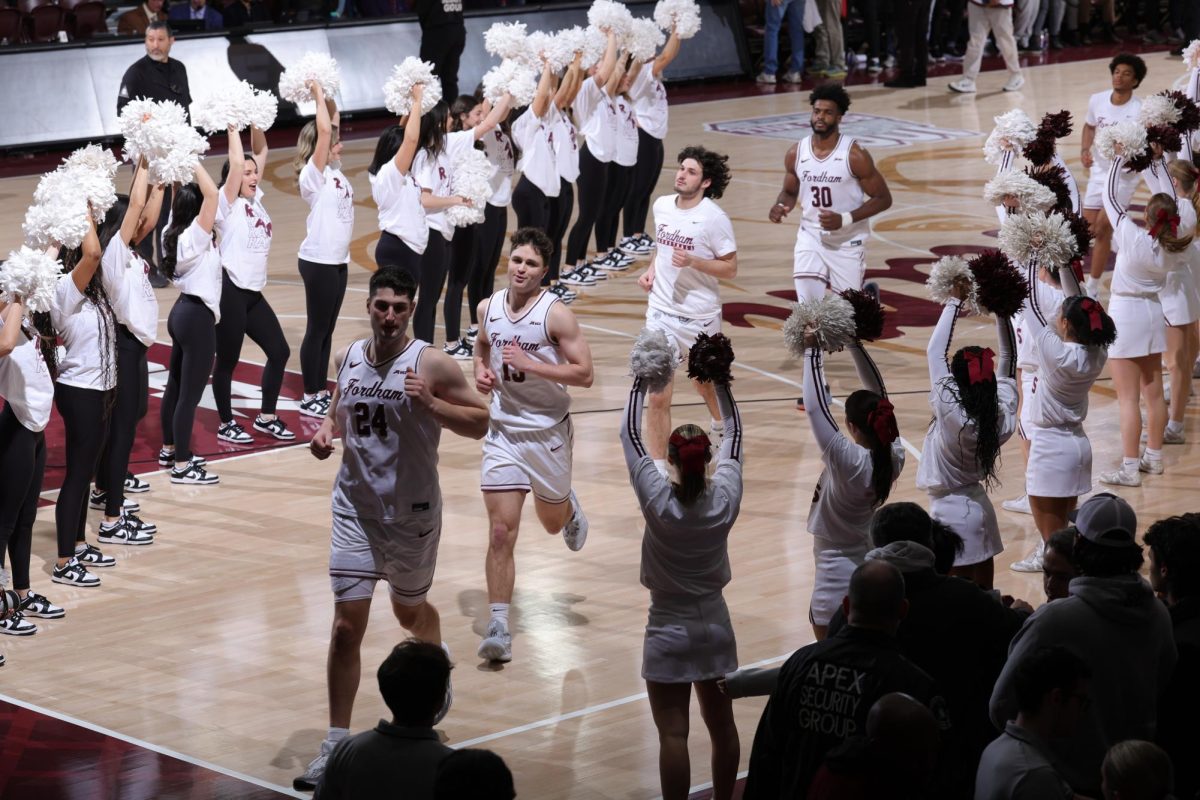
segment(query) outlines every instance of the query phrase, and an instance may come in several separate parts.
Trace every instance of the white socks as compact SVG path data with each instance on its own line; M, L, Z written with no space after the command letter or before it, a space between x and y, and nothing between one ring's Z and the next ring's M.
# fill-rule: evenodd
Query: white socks
M337 744L349 735L349 728L329 727L327 735L321 746L322 753L327 753L331 752Z
M1152 462L1162 460L1162 453L1161 449L1157 450L1147 447L1144 452L1144 456L1147 461Z
M1127 474L1136 474L1139 469L1139 458L1131 458L1123 457L1121 470Z
M507 629L508 625L509 610L510 604L506 603L490 603L491 620L500 623Z

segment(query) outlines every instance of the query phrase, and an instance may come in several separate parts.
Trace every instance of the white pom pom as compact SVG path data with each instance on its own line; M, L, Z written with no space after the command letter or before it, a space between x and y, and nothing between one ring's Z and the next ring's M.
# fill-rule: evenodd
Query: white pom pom
M463 227L483 222L486 204L492 193L490 181L493 167L483 151L472 149L466 151L451 164L450 188L451 194L464 197L471 201L471 206L453 206L445 210L446 219L455 227Z
M521 58L526 49L526 40L527 36L525 23L519 22L508 23L498 22L489 27L484 33L485 48L487 52L502 59L516 59Z
M965 260L957 256L947 256L940 259L933 264L926 284L932 300L943 305L951 299L951 290L958 281L965 279L969 283L968 296L964 302L964 307L968 312L977 314L982 313L977 299L977 288L973 274Z
M677 357L675 348L662 331L644 328L639 335L630 353L630 375L640 379L649 393L660 393L672 383Z
M1001 205L1007 195L1016 197L1022 210L1047 210L1055 204L1057 198L1052 191L1022 171L1011 170L994 177L985 185L984 198L990 205Z
M74 152L56 172L68 177L55 178L65 187L61 191L81 193L91 205L94 220L99 226L108 211L116 202L117 197L114 179L119 165L112 153L96 145L89 145ZM41 184L35 194L35 202L41 202L43 189Z
M589 26L585 31L583 37L584 47L582 51L581 67L586 70L599 62L603 57L607 48L607 37L601 30L593 26Z
M172 101L161 102L140 99L132 101L125 106L119 118L120 129L125 139L124 156L134 164L143 156L149 156L150 152L169 146L169 132L177 127L189 125L183 107Z
M523 51L514 58L540 74L544 64L551 62L550 51L552 51L555 38L554 34L543 31L533 31L527 35ZM562 68L551 64L552 71Z
M1035 256L1040 265L1053 269L1062 267L1081 254L1077 253L1077 242L1071 231L1069 224L1060 213L1029 212L1024 214L1011 215L1003 222L999 235L999 248L1015 264L1026 264Z
M59 262L41 250L23 246L17 251L10 252L9 257L0 268L0 298L9 303L17 296L21 299L27 311L33 313L49 311L54 297L57 281L61 271Z
M1172 126L1179 122L1181 115L1180 110L1176 107L1173 99L1160 94L1142 97L1137 119L1143 127L1164 126Z
M693 0L659 0L654 9L654 20L659 27L667 31L674 30L681 40L691 38L700 30L701 22L699 5Z
M1200 68L1200 38L1189 43L1182 53L1183 59L1186 65L1191 69L1195 69Z
M1004 153L1010 151L1018 151L1036 138L1037 128L1025 112L1019 109L1014 109L994 118L996 125L986 141L983 149L987 162L998 166L1003 159Z
M422 94L421 113L428 113L442 98L441 82L434 74L432 64L421 60L410 55L393 68L392 74L383 86L386 109L399 116L408 115L411 109L411 95L413 86L420 84L424 87Z
M1106 160L1110 161L1116 157L1116 145L1122 145L1124 158L1131 158L1144 152L1147 148L1146 131L1143 125L1135 120L1126 120L1115 124L1101 128L1097 133L1094 141L1098 152Z
M340 73L336 60L326 53L318 52L307 52L296 62L285 69L280 78L279 87L279 96L286 101L298 104L312 100L312 94L306 85L309 80L317 82L326 96L334 96L340 88Z
M570 64L577 54L584 51L587 37L584 29L578 26L561 30L553 36L547 48L547 58L553 70L560 71Z
M532 102L535 95L539 76L527 66L515 60L506 60L485 74L482 80L484 98L493 104L498 103L506 91L511 94L514 107L525 106Z
M277 116L279 99L275 94L269 91L256 89L250 101L249 118L252 125L265 132L271 128Z
M44 248L56 243L68 248L78 247L88 232L89 226L86 198L81 194L73 190L46 197L44 202L33 204L27 211L23 229L28 244L36 248Z
M831 294L817 300L793 304L791 313L783 328L784 340L797 359L804 356L804 333L811 329L815 336L819 347L826 352L838 352L855 339L856 330L853 306L839 295Z
M73 152L66 160L62 166L67 169L85 168L105 173L111 179L115 179L119 166L119 162L112 152L95 144L90 144Z
M587 13L589 24L602 30L612 32L619 42L626 39L632 25L633 18L628 8L622 3L611 0L595 0Z
M655 57L659 48L666 40L665 34L653 20L646 18L637 18L633 20L630 34L626 41L626 49L633 57L636 62L646 63L652 61Z

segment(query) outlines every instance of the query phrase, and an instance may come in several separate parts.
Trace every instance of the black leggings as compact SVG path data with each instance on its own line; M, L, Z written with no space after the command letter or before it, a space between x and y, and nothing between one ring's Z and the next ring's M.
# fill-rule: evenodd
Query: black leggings
M535 227L549 234L551 219L551 205L553 199L546 196L544 192L523 174L513 192L512 203L517 221L517 228Z
M492 295L496 270L502 252L507 231L508 210L504 207L490 205L486 206L484 222L475 228L476 240L474 251L474 264L468 288L468 301L470 308L472 326L478 326L477 309L482 300Z
M227 271L223 271L223 282L220 306L221 313L220 320L215 329L216 341L216 361L212 376L212 387L221 423L232 421L231 388L233 373L239 361L244 338L247 336L262 349L267 359L261 377L261 414L274 416L290 350L275 312L261 292L244 289L233 283Z
M430 229L427 247L421 258L418 285L417 305L413 317L413 337L426 342L432 342L434 337L436 311L447 274L449 242L438 230Z
M160 420L164 445L175 447L175 462L185 464L192 458L191 437L196 409L201 401L213 364L216 347L215 323L213 314L198 297L181 293L169 315L168 329L172 342L168 381L161 405Z
M460 338L463 295L470 280L474 264L474 251L476 246L477 230L483 223L458 228L449 246L449 270L443 312L447 343L457 342ZM475 311L472 307L471 314L474 320Z
M4 566L6 551L8 555L7 564L12 573L13 589L26 590L30 588L30 562L32 534L43 478L46 459L45 439L41 432L34 433L23 426L7 403L0 413L0 473L4 476L0 483L0 567Z
M55 508L58 554L59 559L74 556L75 543L84 541L89 486L96 469L100 452L107 435L106 429L109 393L101 390L81 388L58 383L55 388L55 404L64 423L66 467L65 474Z
M566 253L566 263L570 268L586 260L589 242L605 197L610 164L594 159L586 144L580 149L579 156L580 174L577 181L578 193L578 215L575 223L570 232Z
M416 279L419 275L420 265L422 256L414 251L401 239L393 234L383 230L376 247L375 256L377 266L396 266L408 272Z
M560 178L560 191L558 197L551 207L551 226L548 232L553 244L553 251L549 270L547 274L547 282L559 279L562 257L562 246L574 207L574 185L566 180Z
M624 205L623 231L626 237L646 233L646 225L652 196L664 163L664 150L663 141L639 129L638 133L639 139L637 162L633 170L628 196Z
M101 451L95 476L96 489L107 493L105 513L107 517L119 517L124 499L124 483L139 421L144 417L147 411L148 381L147 348L124 325L118 324L116 330L117 386L106 439Z
M334 265L321 264L299 259L299 270L305 289L307 323L300 350L300 358L304 392L310 396L327 389L332 338L346 289L348 274L346 264Z
M610 251L615 245L620 215L630 190L634 167L624 167L614 161L609 166L605 195L595 223L595 232L597 251L603 253Z

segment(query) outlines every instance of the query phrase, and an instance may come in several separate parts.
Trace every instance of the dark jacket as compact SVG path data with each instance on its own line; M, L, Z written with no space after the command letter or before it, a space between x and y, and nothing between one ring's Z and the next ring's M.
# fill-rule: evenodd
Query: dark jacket
M206 4L203 17L205 30L221 30L224 26L222 14L210 5ZM168 13L168 20L183 21L192 19L190 3L184 2L172 6Z
M1181 600L1169 609L1178 655L1178 661L1159 708L1157 742L1170 755L1175 767L1175 796L1189 800L1200 795L1200 727L1196 726L1200 717L1200 597L1189 597Z
M239 0L234 0L224 7L223 16L225 28L232 29L248 24L269 21L270 15L264 3L259 0L252 0L249 10Z
M418 16L420 26L423 30L431 28L452 25L463 26L463 0L416 0L414 8Z
M381 720L375 729L348 737L338 744L330 755L323 775L315 791L314 800L367 800L402 797L408 800L432 800L437 767L452 750L440 742L437 733L431 728L415 728L403 727Z
M192 102L189 89L186 67L178 60L170 58L165 62L156 62L147 55L132 64L125 73L122 79L117 100L117 109L118 115L130 100L141 98L159 101L172 100L182 105L186 114Z

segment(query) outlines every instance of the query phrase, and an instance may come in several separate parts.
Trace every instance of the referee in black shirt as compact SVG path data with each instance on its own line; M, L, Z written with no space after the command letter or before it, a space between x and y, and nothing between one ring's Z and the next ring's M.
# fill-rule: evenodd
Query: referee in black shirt
M117 98L117 111L119 115L130 100L142 98L160 101L170 100L179 103L187 114L192 101L190 94L186 69L182 62L168 57L175 40L168 23L164 21L154 21L148 25L145 36L146 55L130 66L123 76ZM172 197L171 186L165 189L161 215L154 236L145 238L137 249L152 267L149 277L152 287L164 288L169 282L158 270L154 252L157 246L161 260L161 235L170 211Z

